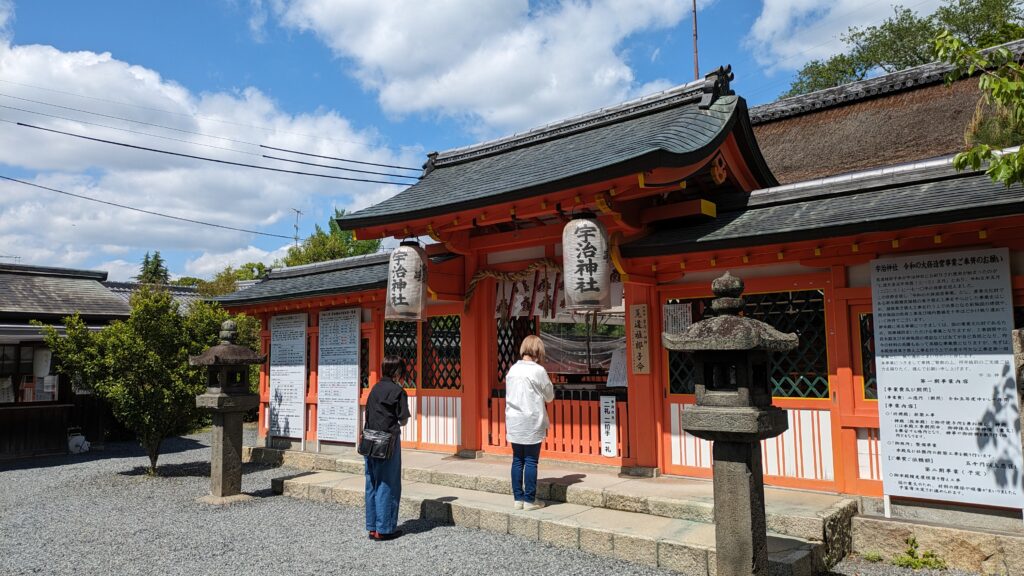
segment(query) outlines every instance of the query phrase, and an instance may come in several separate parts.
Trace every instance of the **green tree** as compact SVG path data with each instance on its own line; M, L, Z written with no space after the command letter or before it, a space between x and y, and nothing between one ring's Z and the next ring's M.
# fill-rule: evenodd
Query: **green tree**
M159 251L155 251L152 256L147 252L140 266L140 272L136 279L139 283L147 284L166 285L170 282L169 272Z
M343 216L345 212L335 209L335 217L329 220L329 231L324 230L317 224L314 233L308 237L300 245L290 247L286 256L279 262L286 266L294 266L319 262L372 253L378 251L380 246L380 240L356 240L352 231L341 230L334 219Z
M894 6L894 14L879 25L862 28L850 27L842 37L849 49L825 60L812 60L799 70L789 89L782 97L793 96L827 88L862 79L874 71L893 72L933 61L933 40L941 30L946 29L952 36L972 45L991 46L1024 37L1024 9L1020 0L945 0L943 5L927 16L921 16L910 9Z
M150 459L149 474L155 475L162 442L168 437L191 429L200 415L195 405L195 397L205 389L205 371L188 365L188 356L197 354L217 342L220 324L228 317L228 313L214 303L196 302L190 305L186 314L180 315L178 305L166 290L145 286L132 296L130 317L124 321L117 321L98 332L90 332L78 315L65 319L65 336L61 337L53 327L45 327L47 345L53 350L58 371L76 378L82 386L91 388L108 402L116 418L135 434ZM258 342L258 329L253 327L254 319L246 319L245 343L252 346Z
M209 281L201 280L197 285L198 293L206 297L213 297L234 292L238 281L258 280L266 276L270 272L267 266L259 262L248 262L236 268L229 265Z
M978 170L986 165L986 172L992 180L1009 186L1015 183L1024 182L1024 149L1002 153L1001 148L1014 144L1021 144L1021 135L1024 131L1024 67L1009 50L1002 48L982 50L970 45L947 30L940 33L934 41L936 57L954 65L954 70L948 74L946 80L950 83L964 76L978 74L983 106L988 106L994 113L996 128L990 131L986 128L979 129L979 115L975 115L974 132L969 131L966 138L969 148L954 157L953 164L957 170L971 169ZM984 109L980 115L984 120Z
M188 276L184 276L170 281L170 285L176 286L189 287L196 287L200 285L204 280L200 278Z

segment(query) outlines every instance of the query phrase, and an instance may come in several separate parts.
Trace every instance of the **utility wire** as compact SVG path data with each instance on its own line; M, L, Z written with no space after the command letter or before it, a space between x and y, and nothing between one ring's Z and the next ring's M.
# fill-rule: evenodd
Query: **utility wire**
M112 115L16 96L0 92L0 96L41 105L132 123L188 134L274 150L358 164L418 171L421 169L367 162L344 158L318 155L292 150L272 147L258 144L253 142L215 135ZM188 141L112 127L100 124L7 106L0 105L4 108L89 124L145 135L184 142ZM369 172L341 167L327 166L320 166L342 170L397 177L409 177L395 174L387 174L376 172ZM229 148L211 145L194 143L199 145L227 150L233 150L247 155L259 156L258 154L240 151ZM274 158L281 161L303 164L303 162L281 158Z
M268 171L325 178L338 180L407 186L408 183L345 177L296 171L218 159L176 152L141 146L110 140L92 137L54 129L37 126L21 122L15 123L20 126L73 137L86 140L104 143L128 148L193 159L235 166L251 168Z
M264 145L260 145L261 148L313 157L348 162L359 164L408 170L420 172L422 169L394 165L374 163L329 156L315 154L293 150Z
M275 156L266 155L262 155L263 158L288 162L304 165L361 173L411 179L419 180L421 178L416 176L396 174L363 170L329 165L283 158Z
M1 179L73 197L116 207L165 218L212 227L234 231L290 240L293 238L282 235L238 228L181 217L171 215L120 204L69 192L21 180L2 175L0 175Z
M4 105L0 104L0 108L32 114L93 126L114 130L172 141L184 143L243 154L259 158L261 155L256 153L244 151L232 148L201 143L189 140L160 135L113 126L72 118Z
M17 82L0 78L0 82L25 87L97 101L147 110L178 116L194 118L203 118L215 122L242 127L251 128L273 133L289 134L326 141L331 141L362 144L366 142L336 138L330 138L297 132L279 130L275 128L237 122L232 121L201 114L180 112L158 108L132 103L102 98L30 84Z

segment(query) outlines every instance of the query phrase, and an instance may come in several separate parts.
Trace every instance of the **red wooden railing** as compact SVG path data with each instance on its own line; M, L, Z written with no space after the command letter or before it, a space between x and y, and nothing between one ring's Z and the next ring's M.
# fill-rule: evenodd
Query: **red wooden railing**
M547 405L550 427L542 446L541 456L548 458L624 466L635 464L628 439L628 412L624 401L617 402L617 457L601 456L600 402L595 400L556 400ZM487 451L506 454L512 451L506 439L505 414L505 398L490 398Z

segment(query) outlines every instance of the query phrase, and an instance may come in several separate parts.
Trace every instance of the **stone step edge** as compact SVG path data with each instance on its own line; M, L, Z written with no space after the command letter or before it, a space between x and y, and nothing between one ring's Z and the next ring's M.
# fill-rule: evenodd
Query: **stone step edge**
M403 495L399 514L408 517L416 517L445 524L512 535L565 548L576 549L599 556L673 570L688 575L715 576L716 551L714 547L650 537L618 533L612 530L576 526L558 519L536 518L526 514L508 512L473 506L472 502L448 501L443 498L420 498ZM361 507L365 505L363 491L348 487L302 481L294 477L272 478L272 492L297 499ZM770 573L774 576L812 576L826 572L822 543L805 541L805 547L770 553Z
M713 523L714 512L712 503L665 498L629 495L609 489L590 489L552 482L538 481L537 496L544 500L569 503L621 511L643 513L663 517ZM766 523L769 531L806 540L823 542L825 546L825 559L829 566L836 564L850 552L852 544L852 519L858 512L858 501L844 498L818 517L798 516L766 512ZM363 460L335 454L329 455L259 447L245 446L243 450L243 460L272 465L283 465L305 470L342 472L353 474L364 474ZM477 476L411 467L403 467L402 476L404 480L499 494L511 494L511 486L508 480L484 476Z

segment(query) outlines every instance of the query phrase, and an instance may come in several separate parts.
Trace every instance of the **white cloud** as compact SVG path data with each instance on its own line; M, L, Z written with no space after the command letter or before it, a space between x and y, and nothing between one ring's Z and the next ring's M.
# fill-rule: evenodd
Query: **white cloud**
M359 0L275 0L275 10L284 25L314 33L338 55L354 66L353 72L366 88L376 91L383 110L396 115L428 112L461 120L478 134L521 129L621 101L639 94L634 74L621 49L622 42L633 34L672 27L688 15L689 2L682 0L639 0L628 2L610 0L542 2L532 8L527 0L450 0L443 2L402 1L366 2Z
M5 42L10 39L12 31L12 25L14 18L14 4L13 0L0 0L0 42Z
M222 253L212 253L204 251L202 255L194 259L188 260L185 265L186 273L191 276L210 278L228 266L236 266L250 262L261 262L268 265L286 255L289 245L286 244L272 251L267 251L250 245L245 247Z
M140 262L129 262L122 259L115 259L117 260L106 261L99 264L96 269L108 272L108 281L133 281L140 271Z
M862 27L876 25L893 15L892 5L907 3L896 0L764 0L762 10L745 40L745 45L768 73L800 69L809 60L826 58L846 50L840 37L852 26ZM930 14L941 4L941 0L925 0L913 3L912 8L920 14Z
M43 45L15 45L0 40L0 93L38 101L30 102L0 96L1 118L152 147L252 164L275 164L259 157L258 143L321 154L388 164L418 166L423 152L414 149L390 150L374 130L359 129L332 110L295 115L283 112L274 101L255 88L226 92L196 94L149 69L115 59L109 53L65 52ZM0 132L0 169L0 174L29 173L24 179L67 192L180 217L252 230L266 230L290 215L293 207L313 216L328 201L344 209L365 206L397 192L401 187L282 174L222 165L122 148L4 124ZM19 255L23 263L63 266L92 266L103 257L150 251L236 255L242 260L219 259L224 265L254 260L246 250L257 240L252 234L192 225L0 180L0 253ZM147 126L46 106L42 102L77 108L168 127ZM79 120L170 137L189 142L171 141L84 124ZM66 120L16 111L12 107L70 118ZM278 167L301 171L316 171L296 164L276 163ZM10 4L0 0L0 18ZM186 132L215 135L219 138L197 136ZM291 226L279 226L290 237ZM209 148L205 144L238 151Z

